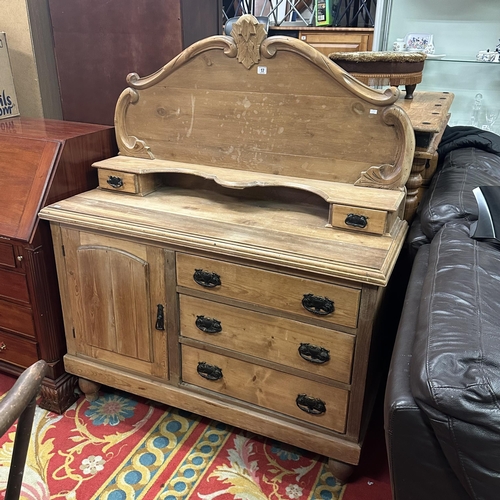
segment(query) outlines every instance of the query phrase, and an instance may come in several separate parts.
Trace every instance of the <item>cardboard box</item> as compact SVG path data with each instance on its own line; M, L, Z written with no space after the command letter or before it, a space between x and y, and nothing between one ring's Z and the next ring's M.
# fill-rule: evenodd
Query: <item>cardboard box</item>
M0 119L10 118L15 116L19 116L19 111L10 62L5 31L0 33Z

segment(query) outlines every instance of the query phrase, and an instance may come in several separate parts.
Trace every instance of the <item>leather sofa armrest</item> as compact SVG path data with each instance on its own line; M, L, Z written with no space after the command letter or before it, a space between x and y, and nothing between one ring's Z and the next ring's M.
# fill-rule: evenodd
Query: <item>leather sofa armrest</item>
M428 268L423 285L410 369L410 382L411 392L422 412L426 414L449 464L472 499L497 498L500 485L500 304L498 297L500 278L500 249L488 243L475 240L470 237L470 226L464 221L451 221L444 225L431 242Z
M384 418L386 442L393 495L394 500L441 500L445 499L468 500L468 496L451 469L442 451L426 416L417 405L411 393L409 373L417 319L423 281L426 273L429 254L429 245L423 245L418 250L411 273L390 366L385 395L384 408Z

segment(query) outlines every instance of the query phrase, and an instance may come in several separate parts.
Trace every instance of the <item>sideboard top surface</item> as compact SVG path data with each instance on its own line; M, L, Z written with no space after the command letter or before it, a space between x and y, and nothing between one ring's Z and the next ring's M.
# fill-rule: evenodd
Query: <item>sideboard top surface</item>
M406 233L407 225L403 220L396 223L391 234L381 236L333 229L327 226L328 205L319 203L296 203L273 199L248 199L235 196L234 190L197 189L165 186L143 197L130 196L97 189L64 200L42 210L42 218L91 231L105 231L123 237L131 237L181 248L186 248L269 264L278 265L345 279L381 285L386 285Z

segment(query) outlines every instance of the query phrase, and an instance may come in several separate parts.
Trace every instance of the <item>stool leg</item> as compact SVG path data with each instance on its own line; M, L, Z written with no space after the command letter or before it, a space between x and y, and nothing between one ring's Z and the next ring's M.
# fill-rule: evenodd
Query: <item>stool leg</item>
M405 85L406 94L405 99L413 99L413 94L415 90L416 86L416 84L411 84L413 85Z

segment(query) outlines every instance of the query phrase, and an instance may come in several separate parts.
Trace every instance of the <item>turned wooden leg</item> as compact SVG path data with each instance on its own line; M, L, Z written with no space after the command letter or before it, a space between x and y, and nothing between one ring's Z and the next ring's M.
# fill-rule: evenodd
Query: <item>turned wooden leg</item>
M78 382L80 390L84 393L86 400L90 402L94 401L98 398L101 385L92 381L83 378L79 378Z
M405 99L413 99L413 94L416 88L416 84L411 84L413 85L405 85L406 95L405 94Z
M338 484L342 485L346 483L349 479L355 469L354 465L343 462L330 458L328 460L328 467L330 471L335 478Z

